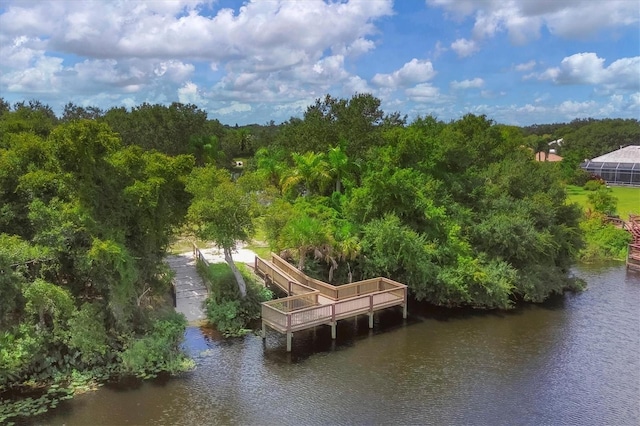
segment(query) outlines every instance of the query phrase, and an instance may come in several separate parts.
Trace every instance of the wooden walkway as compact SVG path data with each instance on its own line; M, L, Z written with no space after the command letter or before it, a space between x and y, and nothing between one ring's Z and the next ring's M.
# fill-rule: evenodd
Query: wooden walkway
M266 326L287 335L287 351L291 351L291 347L293 332L304 330L320 325L331 325L332 339L336 338L336 321L364 314L369 315L369 327L373 328L374 311L396 306L403 306L403 318L407 318L407 286L386 278L376 278L339 286L334 286L325 282L308 277L277 255L272 254L272 262L266 261L258 257L255 258L255 272L264 278L266 284L276 286L288 294L288 297L262 303L262 336L266 339Z
M196 263L193 256L189 253L167 257L166 261L171 268L175 273L174 281L175 291L175 310L180 313L184 314L188 322L193 323L206 319L206 315L204 311L203 304L207 297L208 291L196 269Z

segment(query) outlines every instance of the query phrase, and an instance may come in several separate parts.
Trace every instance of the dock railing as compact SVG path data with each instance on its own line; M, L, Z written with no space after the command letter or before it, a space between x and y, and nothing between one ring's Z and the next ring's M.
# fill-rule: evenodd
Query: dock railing
M632 243L628 245L628 252L627 256L626 263L627 268L636 271L640 271L640 244Z
M285 272L280 268L277 267L271 262L266 261L256 256L255 261L255 272L264 276L265 280L275 285L285 292L290 296L312 293L319 293L317 290L301 283L288 273L289 271Z
M307 276L303 273L276 254L272 253L272 264L283 271L288 275L294 278L300 284L318 291L325 297L335 300L337 299L337 294L336 287L331 285Z
M387 278L379 277L339 286L335 286L309 277L273 253L273 260L269 262L257 257L255 261L255 271L265 277L265 281L270 282L287 292L291 296L262 303L262 322L283 333L287 333L287 346L290 351L290 333L322 324L332 325L332 337L335 337L335 327L336 321L361 314L369 314L369 325L373 328L373 312L393 306L404 306L403 315L406 319L407 295L407 286Z
M206 259L204 255L201 251L197 246L195 242L192 243L193 247L193 255L195 260L196 258L196 262L201 262L206 266L208 267L210 265L208 261Z

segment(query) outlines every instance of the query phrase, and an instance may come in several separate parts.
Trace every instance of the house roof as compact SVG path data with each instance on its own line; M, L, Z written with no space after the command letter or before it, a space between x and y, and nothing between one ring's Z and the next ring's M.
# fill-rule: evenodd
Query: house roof
M535 154L536 161L542 161L555 162L562 161L563 157L553 153L548 153L545 158L545 152L541 151Z
M630 145L617 150L592 159L591 162L598 163L600 162L605 163L640 163L640 145Z

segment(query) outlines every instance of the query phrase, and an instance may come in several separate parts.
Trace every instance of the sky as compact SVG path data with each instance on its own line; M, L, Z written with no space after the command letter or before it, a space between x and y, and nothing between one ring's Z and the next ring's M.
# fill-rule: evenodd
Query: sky
M579 118L640 118L640 0L377 0L349 1L281 0L234 1L228 0L121 1L0 0L0 96L11 103L38 98L60 114L68 101L81 106L113 107L176 102L193 103L224 124L279 123L302 115L308 106L328 94L338 98L349 98L356 93L370 93L381 100L384 112L407 114L409 121L429 114L447 122L468 113L483 114L500 123L518 125L564 122Z

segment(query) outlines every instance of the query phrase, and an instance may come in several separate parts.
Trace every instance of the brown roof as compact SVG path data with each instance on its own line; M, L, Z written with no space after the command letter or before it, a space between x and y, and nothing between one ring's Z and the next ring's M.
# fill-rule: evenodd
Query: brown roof
M552 153L547 154L545 158L545 152L541 151L537 153L535 157L536 161L544 161L555 162L562 161L562 157L556 154Z

